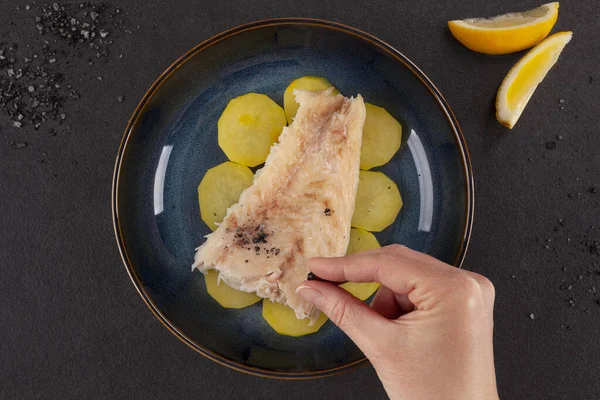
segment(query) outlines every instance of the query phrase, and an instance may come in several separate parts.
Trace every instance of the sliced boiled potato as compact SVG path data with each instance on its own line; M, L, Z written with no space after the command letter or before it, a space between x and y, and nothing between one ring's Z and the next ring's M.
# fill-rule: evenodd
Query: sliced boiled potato
M285 114L282 108L264 94L248 93L248 94L235 98L228 103L218 122L218 144L230 160L246 166L253 167L262 163L266 160L272 144L276 142L286 122Z
M234 289L227 285L222 281L218 280L219 275L218 271L210 270L204 275L207 291L211 297L213 297L222 307L229 308L240 309L251 305L261 300L261 298L254 293L248 293Z
M296 89L314 92L319 92L324 90L333 86L327 79L316 76L305 76L292 81L286 89L284 93L284 105L285 113L288 123L291 123L300 105L296 101L293 91ZM335 88L333 94L337 94L340 93Z
M347 255L380 248L380 244L372 233L359 229L352 228L350 234L350 240L347 252ZM380 285L378 282L359 283L347 282L339 286L353 295L363 301L367 299L378 289Z
M402 125L395 119L383 108L367 103L366 104L366 117L363 132L360 163L360 168L366 170L383 165L390 161L401 145L402 131Z
M298 319L294 311L289 307L280 303L265 299L263 302L262 315L269 325L278 333L282 335L297 337L314 333L318 331L327 320L327 318L322 312L316 322L311 326L309 326L309 319Z
M377 249L381 247L375 236L371 233L367 231L361 229L351 228L349 243L348 248L346 254L349 255L370 250Z
M367 231L380 232L394 222L403 204L401 196L396 185L391 179L381 172L367 171L360 171L358 188L354 212L351 223L352 227L359 228Z
M198 187L198 193L201 218L209 227L213 231L217 228L216 224L221 222L225 216L229 207L237 203L243 191L252 184L254 175L250 169L244 166L230 162L226 162L208 170L204 176Z
M347 282L339 286L344 289L362 301L366 300L377 291L380 286L379 282L358 283L352 282Z

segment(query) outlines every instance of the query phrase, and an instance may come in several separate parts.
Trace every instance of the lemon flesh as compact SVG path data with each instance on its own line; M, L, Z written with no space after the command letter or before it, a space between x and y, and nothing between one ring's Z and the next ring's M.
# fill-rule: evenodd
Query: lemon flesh
M561 32L550 36L530 51L512 68L504 79L497 93L496 106L497 111L496 116L498 121L507 127L512 129L523 112L525 107L538 86L558 59L562 51L572 38L572 32Z
M558 17L559 2L552 2L528 11L522 12L505 14L490 18L477 18L449 21L448 26L453 36L466 47L474 51L487 54L507 54L523 50L534 46L547 36L556 22Z

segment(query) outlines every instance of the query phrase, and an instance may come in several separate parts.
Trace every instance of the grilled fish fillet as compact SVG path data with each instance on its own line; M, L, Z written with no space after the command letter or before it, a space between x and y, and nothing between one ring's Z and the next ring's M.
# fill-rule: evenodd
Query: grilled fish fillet
M296 98L300 106L292 124L282 130L278 143L274 144L263 168L257 172L252 185L242 193L238 203L229 208L227 215L217 229L206 237L206 242L196 249L195 260L192 268L204 272L212 268L220 271L220 279L233 288L248 292L255 292L261 297L286 304L294 310L299 319L310 318L312 324L320 313L297 295L296 288L307 279L308 270L306 263L311 256L332 257L344 255L348 246L351 220L354 209L359 176L360 153L365 115L365 106L361 96L352 99L334 95L330 89L319 93L296 91Z

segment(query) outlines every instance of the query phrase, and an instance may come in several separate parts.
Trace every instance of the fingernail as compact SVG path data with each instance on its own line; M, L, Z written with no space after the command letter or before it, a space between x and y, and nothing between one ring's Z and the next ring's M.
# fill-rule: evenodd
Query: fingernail
M305 285L300 285L296 290L299 296L308 302L315 304L316 303L321 299L322 295L319 291L309 286Z

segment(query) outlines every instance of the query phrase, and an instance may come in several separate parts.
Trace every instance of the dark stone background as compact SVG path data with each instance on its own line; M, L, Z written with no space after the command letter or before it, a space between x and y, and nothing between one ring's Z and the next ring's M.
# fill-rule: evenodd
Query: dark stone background
M20 57L41 51L45 39L57 62L45 66L51 71L65 73L61 91L69 84L81 97L57 103L65 118L62 124L46 123L37 132L27 123L17 130L5 113L0 113L0 397L4 399L55 398L257 398L384 398L384 393L371 366L330 378L299 383L259 379L229 370L197 355L163 328L139 298L120 261L112 230L110 198L114 158L128 118L148 87L169 64L195 44L225 29L254 20L280 16L303 16L329 19L355 26L386 40L416 62L442 90L460 120L472 155L476 188L475 225L465 267L490 277L497 289L495 344L498 383L502 399L596 399L600 390L600 256L593 242L600 240L600 137L599 14L596 0L564 0L561 4L559 21L553 31L574 30L574 38L538 90L515 129L509 132L495 121L493 105L498 84L521 55L489 56L472 53L453 40L446 27L446 20L528 9L540 4L534 0L478 1L321 0L193 1L121 1L123 26L114 28L106 10L99 18L109 20L110 54L96 58L96 49L74 48L52 34L39 35L34 17L42 15L42 2L3 0L0 4L0 42L18 44Z

